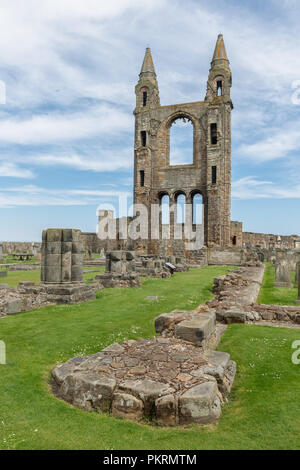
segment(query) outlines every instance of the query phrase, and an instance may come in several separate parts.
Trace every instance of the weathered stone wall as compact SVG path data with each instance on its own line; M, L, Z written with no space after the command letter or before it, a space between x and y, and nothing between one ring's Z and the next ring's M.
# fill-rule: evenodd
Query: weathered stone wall
M233 247L227 247L221 248L216 247L212 248L207 248L207 255L208 265L228 265L241 266L247 261L248 257L246 250L241 248Z
M90 232L82 232L80 236L80 240L82 244L84 254L93 253L100 253L102 249L105 249L105 244L98 237L96 233Z
M151 240L150 232L151 212L151 204L160 204L162 196L169 195L170 207L176 204L178 195L183 193L186 197L186 203L192 204L194 194L202 194L204 209L204 244L208 246L214 245L225 246L230 244L230 201L231 179L231 117L232 103L230 98L231 74L222 36L219 35L209 74L205 101L164 106L160 105L158 86L150 50L147 49L139 81L136 87L135 128L134 203L147 206L149 217L149 235L147 240L136 241L135 250L144 253L158 253L161 241ZM184 118L192 123L194 131L193 145L194 151L193 163L188 165L170 165L170 126L179 118ZM175 246L174 233L175 217L171 212L170 223L171 236L168 244L164 243L165 255L177 254L179 247ZM211 137L211 124L217 127L217 138L215 142ZM221 59L217 54L220 47L225 52ZM213 167L216 167L216 181L213 180ZM219 83L221 83L222 93L218 94ZM145 92L147 97L146 104L144 100Z
M3 241L2 243L1 241L2 247L3 257L5 254L22 253L34 253L34 252L38 253L41 251L41 247L42 243L40 242L13 242Z
M243 226L242 222L235 221L231 221L231 232L230 241L231 246L236 246L240 247L243 246L243 239L242 226Z
M263 249L294 249L300 248L300 237L296 235L286 236L284 235L268 234L249 232L243 232L242 237L243 242L243 246L247 246L256 247Z

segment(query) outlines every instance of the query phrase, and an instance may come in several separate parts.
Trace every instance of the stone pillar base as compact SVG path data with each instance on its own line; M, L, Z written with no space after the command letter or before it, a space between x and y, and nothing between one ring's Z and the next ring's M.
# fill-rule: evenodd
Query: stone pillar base
M290 282L275 282L274 285L275 288L292 288L294 287L292 283Z
M122 274L116 273L107 272L101 275L97 275L94 280L100 282L105 288L124 287L136 287L141 285L138 274L134 273L124 273Z
M92 289L92 288L83 282L76 283L67 283L63 284L47 283L40 283L39 285L47 295L47 301L60 304L75 303L88 301L93 300L97 297Z

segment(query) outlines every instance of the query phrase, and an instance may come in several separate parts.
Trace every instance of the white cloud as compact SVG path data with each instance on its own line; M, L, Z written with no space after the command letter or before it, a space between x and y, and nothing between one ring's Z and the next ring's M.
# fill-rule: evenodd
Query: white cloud
M30 156L27 161L32 164L40 166L61 166L83 171L87 171L102 172L122 170L131 168L133 165L133 149L120 149L112 150L102 149L100 145L99 148L93 152L91 150L91 155L80 155L71 152L67 154L56 154L58 155L51 154L39 154L35 156Z
M122 111L103 105L86 112L74 113L70 112L65 114L59 113L35 115L30 118L22 119L6 119L1 122L0 131L0 141L3 143L10 143L31 145L42 144L46 143L51 144L66 141L72 141L110 134L114 135L125 131L129 131L132 127L132 117Z
M293 123L275 130L271 130L263 129L267 135L266 137L254 143L247 144L243 144L238 148L236 152L238 156L246 157L256 161L263 162L287 157L291 152L300 150L299 130L300 126L300 122L297 122L297 128L295 128L295 123Z
M31 170L22 168L13 163L5 162L1 163L0 164L0 177L12 177L26 179L35 178L35 175Z
M0 191L0 208L8 208L29 206L30 207L59 206L82 206L91 204L98 205L101 201L108 202L113 201L120 197L127 198L131 197L131 193L113 190L89 189L50 189L32 185L24 185L26 186L7 187L4 191Z
M288 187L281 187L273 182L260 180L252 176L247 176L249 177L244 177L232 183L232 197L235 199L245 200L252 199L286 199L293 198L300 199L300 184Z

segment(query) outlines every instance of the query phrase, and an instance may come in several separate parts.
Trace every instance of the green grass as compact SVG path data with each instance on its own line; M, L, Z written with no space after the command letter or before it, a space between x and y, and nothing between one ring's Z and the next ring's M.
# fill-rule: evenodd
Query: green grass
M37 261L38 260L34 257L28 260L20 260L15 258L15 260L12 256L6 255L4 254L1 260L0 261L0 266L1 268L1 264L27 264L36 263Z
M295 301L298 297L298 288L294 285L294 288L274 288L275 276L275 269L270 263L266 263L266 268L263 282L258 298L258 303L263 304L293 305L295 306ZM292 274L291 280L294 284L295 278L295 271Z
M7 277L1 278L1 283L5 283L12 287L17 286L19 282L24 281L32 281L36 283L40 283L40 270L31 270L29 271L16 271L8 272ZM103 273L106 267L88 268L88 267L83 270L98 270L98 272L84 274L83 279L88 283L87 279L94 279L96 275Z
M154 336L154 317L160 313L168 312L175 308L191 309L212 297L211 288L213 277L223 274L228 270L223 267L207 267L200 269L193 269L186 273L177 273L170 279L147 279L141 287L130 289L106 289L98 292L96 300L85 304L50 307L0 319L0 338L6 342L8 364L0 366L0 449L7 449L172 449L176 450L207 449L295 449L300 447L300 402L297 397L300 393L299 367L291 363L291 343L299 337L299 331L251 325L230 325L222 339L219 349L230 352L232 357L238 364L238 371L230 402L224 406L219 423L214 426L182 428L165 428L129 422L103 414L82 411L52 396L47 385L51 369L58 363L75 356L95 353L112 342ZM159 301L146 300L149 295L159 295Z

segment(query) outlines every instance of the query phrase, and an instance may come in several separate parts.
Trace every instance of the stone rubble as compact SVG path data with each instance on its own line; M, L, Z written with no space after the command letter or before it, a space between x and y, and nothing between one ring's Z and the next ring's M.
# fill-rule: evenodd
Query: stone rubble
M17 288L12 288L7 285L0 285L0 317L27 311L39 308L43 306L50 305L53 303L47 298L47 294L41 289L32 282L27 281L23 282L20 282Z
M176 266L176 272L184 272L189 269L183 257L163 257L156 255L139 255L132 251L117 250L106 253L106 270L104 274L96 276L95 281L95 287L99 286L103 288L122 287L135 287L141 285L139 277L167 278L171 277L171 272L165 263L170 263Z
M256 303L260 288L262 283L265 268L263 264L262 266L246 266L230 272L226 275L215 278L214 282L213 291L215 294L215 298L207 303L207 307L215 309L217 321L228 323L241 323L262 321L287 322L300 324L300 306L265 305Z
M74 358L56 367L53 371L53 389L56 395L74 405L89 411L103 411L110 412L115 416L138 421L145 418L161 425L169 426L195 423L200 424L215 423L220 416L222 403L226 400L232 386L236 369L235 363L230 360L229 354L196 347L189 343L173 337L156 337L158 338L125 341L122 345L115 343L91 356Z

